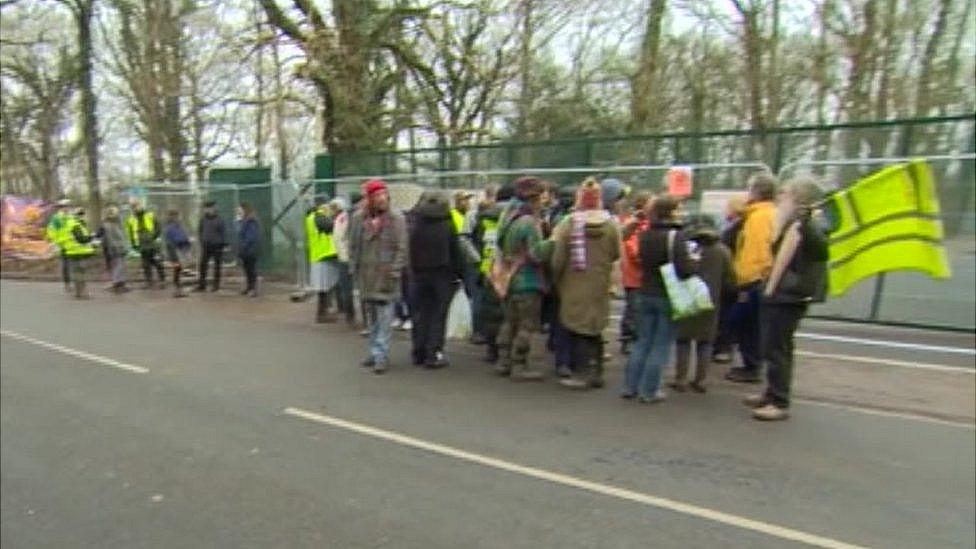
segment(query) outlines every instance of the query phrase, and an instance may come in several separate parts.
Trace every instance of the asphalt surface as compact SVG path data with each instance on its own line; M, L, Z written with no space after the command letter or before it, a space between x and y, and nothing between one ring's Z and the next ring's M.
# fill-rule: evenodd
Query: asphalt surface
M781 547L793 545L778 527L851 544L882 547L973 547L976 542L976 432L971 425L940 423L797 403L791 421L769 425L751 421L735 394L677 395L657 407L621 401L610 388L590 393L565 392L552 383L518 384L495 378L458 343L449 349L455 363L445 371L428 371L407 366L408 349L401 337L394 348L395 365L386 376L375 376L357 366L365 343L346 328L309 324L308 306L296 305L295 314L282 318L280 306L226 295L173 300L163 292L71 302L52 284L0 282L0 378L0 544L5 547ZM649 496L645 503L545 480L341 427L308 421L285 413L293 407L491 458ZM654 504L651 496L689 505L690 512ZM702 518L700 510L722 512L736 520L722 522ZM921 344L964 346L967 340L937 341L939 334ZM119 368L119 363L148 369L144 374ZM972 386L974 377L963 374L960 383Z

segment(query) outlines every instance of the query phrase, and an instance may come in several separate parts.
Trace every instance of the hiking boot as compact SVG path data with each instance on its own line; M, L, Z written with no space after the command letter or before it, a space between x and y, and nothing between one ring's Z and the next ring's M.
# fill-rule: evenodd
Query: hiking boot
M730 353L720 352L722 353L717 353L712 356L712 362L718 364L726 364L731 363L732 357Z
M726 380L738 383L760 383L760 378L758 372L749 371L744 368L731 368L725 376Z
M564 387L569 389L578 390L585 390L593 388L590 381L578 378L565 378L559 380L559 384Z
M644 404L657 404L666 401L666 395L663 391L659 391L652 396L638 396L638 402Z
M707 390L703 383L695 381L690 383L689 382L689 386L693 392L703 394L707 392Z
M438 369L443 368L448 366L448 362L444 356L442 352L438 351L439 352L435 352L433 357L428 357L423 366L428 369Z
M680 382L676 381L668 384L669 388L676 392L681 393L687 392L688 388L687 384L684 382Z
M763 406L752 410L752 417L757 420L764 421L780 421L788 419L789 413L787 409L781 408L771 404L767 404Z
M763 407L768 404L764 394L751 394L743 398L742 403L747 407L755 409Z
M542 373L538 371L532 370L522 370L511 373L510 378L514 381L541 381L544 377Z

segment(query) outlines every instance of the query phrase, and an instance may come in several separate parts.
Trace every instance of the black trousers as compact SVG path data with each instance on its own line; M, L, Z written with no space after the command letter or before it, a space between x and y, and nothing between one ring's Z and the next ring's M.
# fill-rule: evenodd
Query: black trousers
M450 304L457 287L454 282L456 277L446 270L435 271L415 271L411 273L410 287L412 314L412 338L414 358L420 360L431 358L437 351L443 351L444 346L447 316Z
M603 357L604 349L603 336L582 334L566 330L572 343L571 367L575 374L589 381L602 381L604 361Z
M152 272L154 268L158 274L158 276L160 281L165 281L165 272L157 250L153 248L140 250L141 263L144 276L146 283L152 283Z
M245 273L246 284L245 289L247 291L251 291L256 290L257 278L257 263L258 259L256 255L254 256L242 256L240 257L243 269Z
M790 404L790 396L794 365L794 335L807 310L807 304L785 304L763 303L761 315L762 335L762 355L767 368L767 386L765 392L766 400L777 407L788 408Z
M223 246L204 246L201 250L201 256L199 268L199 273L198 288L203 289L206 287L207 274L210 261L212 260L214 264L214 272L212 288L215 292L219 288L220 284L222 263Z

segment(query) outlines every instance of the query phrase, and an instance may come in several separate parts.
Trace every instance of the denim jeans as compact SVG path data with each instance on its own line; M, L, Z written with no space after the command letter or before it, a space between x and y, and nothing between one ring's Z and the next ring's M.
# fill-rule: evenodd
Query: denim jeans
M762 365L760 297L761 290L759 282L739 289L747 294L747 302L737 303L738 323L738 341L742 364L742 368L751 373L759 374Z
M472 332L476 334L483 334L483 330L480 319L481 291L479 280L480 276L479 267L477 263L473 264L466 264L463 269L462 278L462 282L464 291L469 300L472 322Z
M337 299L339 308L349 323L355 322L355 309L353 295L353 283L349 268L348 262L338 262L339 273L339 277L337 289Z
M639 294L636 300L636 318L637 339L629 357L625 373L623 390L625 394L649 398L654 396L660 389L663 367L669 360L675 330L671 317L671 306L667 297Z
M369 353L375 362L384 364L388 363L391 337L391 326L394 313L394 305L390 302L366 301L367 315L374 321L370 324L369 345Z

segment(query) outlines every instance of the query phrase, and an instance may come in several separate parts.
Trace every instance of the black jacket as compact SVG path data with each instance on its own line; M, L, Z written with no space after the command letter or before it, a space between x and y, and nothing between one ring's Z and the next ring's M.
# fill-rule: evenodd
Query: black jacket
M815 220L807 216L799 219L801 241L798 249L785 271L777 287L771 296L765 298L768 303L806 303L823 302L826 297L828 250L828 241L825 229ZM773 245L774 255L778 252L783 240L782 234Z
M215 213L212 214L208 213L201 217L198 230L198 237L200 245L204 247L221 247L227 244L226 235L226 231L224 221Z
M685 237L679 225L667 223L654 223L639 236L639 256L641 261L642 275L642 284L641 291L648 295L659 297L668 297L659 268L672 260L674 264L676 272L679 278L686 279L695 274L695 268L689 256ZM673 249L673 257L669 259L668 241L670 232L674 232Z
M408 246L410 269L415 272L430 271L447 271L454 275L460 275L463 268L463 261L455 228L448 208L444 203L434 202L421 202L410 213L410 226L408 240Z

